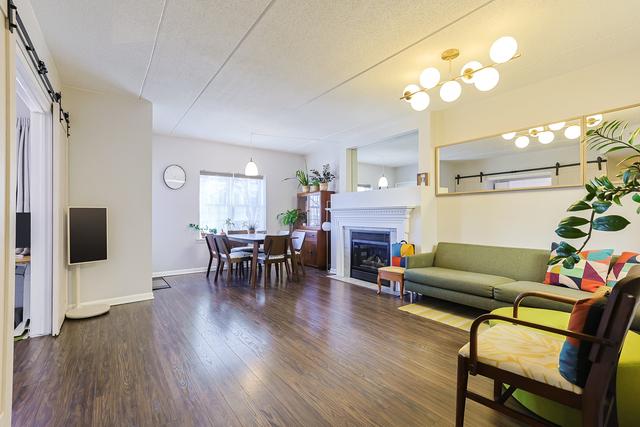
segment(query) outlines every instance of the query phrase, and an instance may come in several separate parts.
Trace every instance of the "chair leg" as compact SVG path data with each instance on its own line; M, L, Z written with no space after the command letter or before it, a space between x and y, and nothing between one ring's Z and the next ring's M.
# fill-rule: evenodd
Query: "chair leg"
M464 427L464 422L465 408L468 378L467 359L459 354L458 358L457 377L456 413L456 427Z
M304 259L304 257L301 251L299 258L298 256L300 267L301 265L302 276L306 275L305 268Z
M211 254L210 257L208 265L206 277L208 278L210 274L211 267L213 259L213 257Z
M286 259L284 263L287 275L287 279L290 279L291 277L291 268L288 261Z
M275 264L276 280L277 281L279 281L280 277L280 265L281 264L277 263Z
M502 395L503 383L497 380L494 380L493 391L494 401L498 402L502 399Z
M217 281L219 274L222 270L224 265L224 262L220 260L219 260L216 265L216 269L215 274L214 281Z
M227 270L227 281L231 281L232 280L233 268L233 263L229 262L228 261Z

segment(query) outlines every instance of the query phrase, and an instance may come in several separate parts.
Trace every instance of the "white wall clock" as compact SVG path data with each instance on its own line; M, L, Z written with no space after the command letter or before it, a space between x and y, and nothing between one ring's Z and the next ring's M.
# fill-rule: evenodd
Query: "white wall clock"
M163 179L168 188L175 190L179 189L183 187L186 181L186 174L184 170L181 166L173 164L165 168L163 175Z

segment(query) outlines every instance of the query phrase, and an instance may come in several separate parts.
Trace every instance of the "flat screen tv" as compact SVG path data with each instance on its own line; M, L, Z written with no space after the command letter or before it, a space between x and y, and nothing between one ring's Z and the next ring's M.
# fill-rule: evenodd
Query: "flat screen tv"
M31 222L30 213L16 213L16 248L30 248L31 244L30 245Z
M69 265L88 263L107 260L108 249L107 214L107 208L95 207L69 207L67 218L68 224L67 228L68 256L68 261Z

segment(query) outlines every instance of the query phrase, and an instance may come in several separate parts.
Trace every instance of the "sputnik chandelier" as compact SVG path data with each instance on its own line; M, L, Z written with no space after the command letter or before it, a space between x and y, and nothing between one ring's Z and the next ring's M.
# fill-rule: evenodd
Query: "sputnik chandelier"
M567 122L559 122L537 127L518 132L509 132L501 135L503 139L509 141L513 140L516 147L522 149L526 148L530 142L530 138L537 138L539 143L546 145L554 141L555 137L555 132L564 130L563 133L565 138L571 140L579 138L582 133L581 127L577 124L571 124L567 126ZM590 128L598 126L603 120L602 114L596 114L591 116L587 116L585 122L586 126Z
M489 65L484 66L479 62L474 60L463 65L458 76L451 76L452 62L461 54L457 48L448 49L441 53L441 59L449 63L449 76L446 81L441 81L440 71L434 67L426 68L420 75L420 85L412 84L406 86L400 99L409 102L412 108L417 111L423 111L429 106L430 102L429 90L439 88L439 94L442 100L448 103L453 102L459 98L462 92L462 86L459 81L468 84L472 84L480 91L484 92L492 90L498 83L500 76L496 66L518 58L522 55L517 52L518 46L516 39L510 36L505 36L496 40L491 46L489 56L493 62Z

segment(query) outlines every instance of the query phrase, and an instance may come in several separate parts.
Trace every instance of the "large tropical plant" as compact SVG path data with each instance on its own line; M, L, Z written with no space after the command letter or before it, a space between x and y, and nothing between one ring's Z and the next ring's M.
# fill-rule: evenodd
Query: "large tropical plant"
M581 245L577 248L564 241L560 242L556 250L557 256L551 259L549 264L556 264L562 261L565 268L572 268L580 259L578 253L584 249L595 231L602 231L613 232L622 230L629 225L630 221L619 215L606 215L607 211L614 204L622 206L622 199L631 194L633 202L640 204L640 141L636 141L640 133L640 128L633 130L627 138L628 123L619 121L604 122L597 128L589 130L587 134L586 143L591 148L606 153L624 150L633 152L620 162L621 170L617 177L621 178L621 183L614 183L606 176L597 177L585 184L586 196L573 204L566 210L570 212L588 212L588 218L580 216L568 216L559 223L556 234L565 239L583 239ZM636 211L640 215L640 206Z

